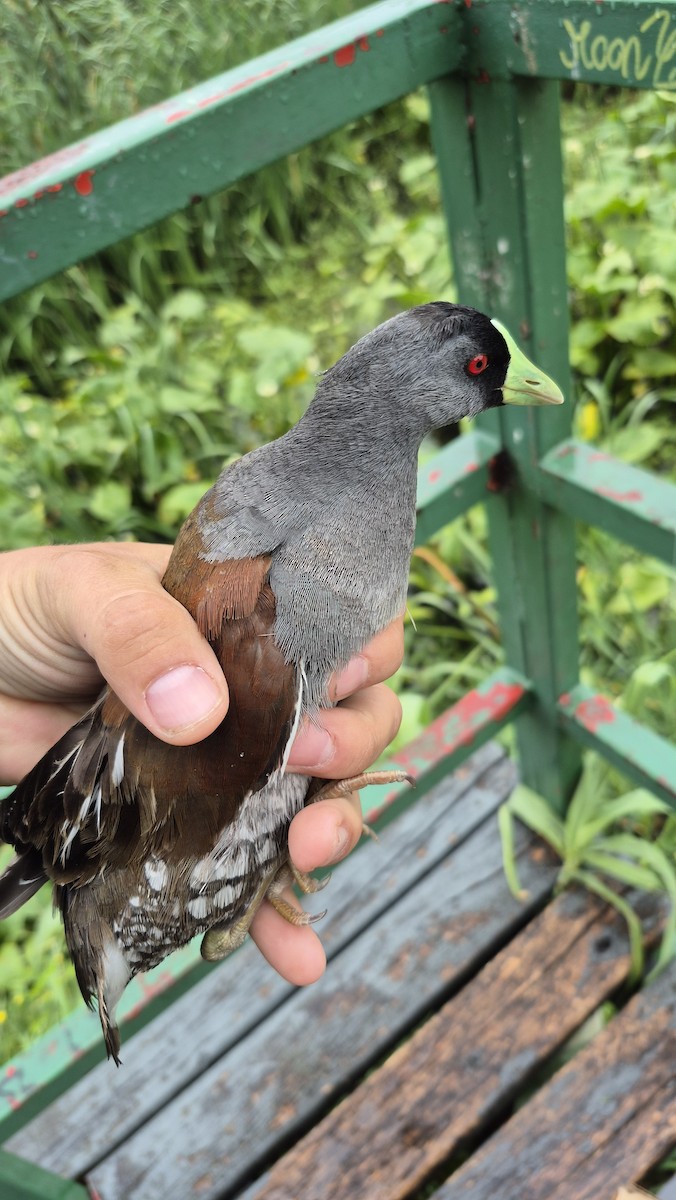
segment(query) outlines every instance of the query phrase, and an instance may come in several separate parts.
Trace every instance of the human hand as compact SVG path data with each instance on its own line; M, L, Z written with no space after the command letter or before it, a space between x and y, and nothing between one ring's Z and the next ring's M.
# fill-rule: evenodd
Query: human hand
M0 783L16 783L92 703L102 686L102 675L137 718L161 739L176 745L194 744L214 730L228 710L228 689L217 659L187 611L162 588L160 582L171 551L169 546L103 543L83 546L32 548L0 554ZM307 725L298 733L288 768L328 779L360 774L379 755L397 731L401 712L395 695L381 683L398 668L403 651L402 623L396 622L375 639L332 683L332 697L344 703L322 713L319 728ZM292 822L288 841L293 862L303 872L342 859L359 840L362 825L358 798L324 801L303 810ZM324 971L324 952L313 929L287 925L270 906L264 905L253 922L252 933L266 959L286 978L297 984L311 983Z

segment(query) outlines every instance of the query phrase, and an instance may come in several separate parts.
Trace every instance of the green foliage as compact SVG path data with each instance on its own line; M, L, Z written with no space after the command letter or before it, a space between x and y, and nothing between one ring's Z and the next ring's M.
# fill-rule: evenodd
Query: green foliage
M52 910L48 895L43 892L35 896L15 914L3 922L0 940L0 1063L17 1054L69 1012L76 1004L80 995L71 964L66 960L61 920ZM14 855L9 847L0 847L0 873Z
M637 980L643 973L643 948L640 922L629 899L615 890L618 884L627 889L665 893L671 905L652 975L661 970L676 952L676 818L667 804L643 789L636 789L618 796L608 784L608 768L596 756L588 755L581 780L563 818L557 815L543 798L525 786L519 784L498 813L505 871L510 888L517 897L521 894L514 851L513 819L518 818L550 845L562 862L557 881L558 890L575 882L592 891L618 910L625 919L629 933L632 977Z

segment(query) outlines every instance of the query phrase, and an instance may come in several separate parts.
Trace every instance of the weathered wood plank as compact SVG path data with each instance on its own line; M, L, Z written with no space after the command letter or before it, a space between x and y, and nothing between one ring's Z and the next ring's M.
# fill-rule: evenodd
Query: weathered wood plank
M531 896L528 904L520 905L509 895L504 882L498 841L492 821L486 823L417 883L339 954L320 983L288 1000L117 1151L86 1176L104 1200L147 1200L159 1196L187 1196L195 1192L206 1199L226 1196L258 1173L266 1162L326 1111L330 1104L431 1009L438 1005L546 899L553 876L540 847L526 851L523 838L520 855Z
M231 960L207 977L123 1046L121 1070L103 1062L7 1142L8 1148L53 1170L76 1175L90 1168L188 1085L291 994L292 988L271 971L250 943ZM330 958L349 941L492 814L514 785L514 766L494 744L477 752L464 766L383 830L378 844L368 843L338 869L329 888L313 900L316 910L328 906L330 912L321 934Z
M356 1196L373 1200L402 1200L411 1196L515 1097L535 1070L627 976L628 959L625 929L615 915L579 895L567 894L549 906L467 986L277 1164L247 1194L247 1200L283 1200L302 1195L303 1200L346 1200ZM476 1189L461 1193L475 1200L507 1196L500 1186L482 1189L473 1175ZM557 1109L551 1122L561 1143L568 1135ZM538 1138L538 1124L523 1117L525 1136L533 1142ZM512 1152L501 1159L504 1178L517 1168ZM525 1200L526 1192L513 1190L509 1196ZM575 1188L565 1194L581 1200Z
M638 994L598 1037L563 1069L436 1193L435 1200L495 1200L587 1200L613 1200L620 1186L642 1178L676 1143L676 963L650 987Z

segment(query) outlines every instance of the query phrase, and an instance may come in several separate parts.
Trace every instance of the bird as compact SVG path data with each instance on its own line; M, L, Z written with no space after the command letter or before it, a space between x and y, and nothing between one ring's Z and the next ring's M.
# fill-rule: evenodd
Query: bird
M526 358L502 323L466 306L436 300L398 313L358 340L335 364L319 376L313 401L291 431L228 465L182 525L161 583L186 608L215 652L229 684L230 708L218 728L197 745L176 747L155 738L109 688L16 786L0 810L0 836L17 854L0 879L0 918L11 914L50 880L80 989L88 1006L97 1006L108 1056L121 1063L116 1007L128 981L198 935L207 961L223 959L245 940L254 915L265 897L293 924L315 919L289 905L282 892L291 880L307 893L319 885L290 864L287 837L290 821L306 804L371 783L405 779L401 772L372 772L347 780L322 781L286 771L290 748L302 719L313 720L328 700L329 678L404 610L414 535L418 449L429 432L503 404L559 404L564 399L557 385Z

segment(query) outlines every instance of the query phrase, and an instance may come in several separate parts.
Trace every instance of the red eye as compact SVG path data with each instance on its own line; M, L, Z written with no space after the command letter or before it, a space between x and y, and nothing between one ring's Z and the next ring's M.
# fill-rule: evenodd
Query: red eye
M469 361L466 368L468 373L474 376L480 375L482 373L486 370L489 364L488 356L484 354L477 355Z

